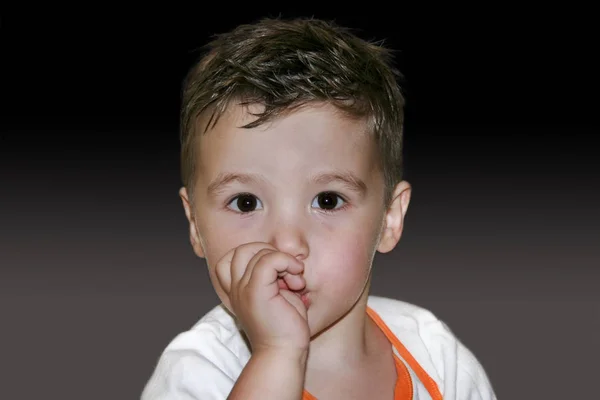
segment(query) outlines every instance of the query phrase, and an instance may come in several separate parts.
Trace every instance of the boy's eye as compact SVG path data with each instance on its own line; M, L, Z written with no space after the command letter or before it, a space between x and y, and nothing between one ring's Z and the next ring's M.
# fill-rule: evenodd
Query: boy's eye
M233 210L242 213L248 213L256 210L259 203L261 208L262 206L261 202L254 195L250 194L241 194L234 198L229 204Z
M233 211L240 213L249 213L262 208L262 204L256 196L247 193L245 194L240 194L231 200L228 205ZM323 192L316 196L311 207L315 208L319 208L325 211L332 211L343 206L345 202L338 194L331 192Z
M340 196L335 193L331 192L323 192L316 196L313 202L312 207L316 207L321 208L325 210L331 210L335 209L344 204L344 200Z

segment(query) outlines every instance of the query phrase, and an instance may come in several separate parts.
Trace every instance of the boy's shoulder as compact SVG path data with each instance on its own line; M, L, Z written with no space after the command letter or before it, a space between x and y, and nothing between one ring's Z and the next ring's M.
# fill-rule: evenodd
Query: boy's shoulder
M462 398L495 399L492 387L486 373L481 364L470 349L465 346L446 324L430 311L416 305L397 300L381 297L369 296L369 307L377 313L410 354L436 383L446 398Z
M410 346L412 340L416 337L421 340L428 341L434 336L447 336L450 340L455 340L454 336L446 324L439 319L434 313L427 309L414 304L395 299L376 296L369 296L368 303L369 308L376 312L390 329L398 338L404 344ZM405 343L408 339L409 343Z
M395 299L371 295L368 297L368 306L375 311L388 323L388 319L391 319L395 322L409 323L412 327L412 323L421 322L430 322L436 320L438 320L432 312L424 308L414 304Z
M414 304L394 299L375 296L369 296L368 305L383 321L398 340L424 369L429 372L430 376L439 384L442 378L438 367L444 363L441 357L450 348L455 347L456 339L448 327L429 310Z
M226 398L237 378L250 358L250 352L239 327L233 317L223 305L218 305L212 309L188 330L177 335L166 347L160 357L151 377L144 388L141 399L148 400L177 398L182 392L194 396L190 398L215 399Z
M442 380L442 374L438 367L444 363L443 354L456 347L457 339L446 325L427 309L414 304L394 299L375 296L369 296L368 305L383 321L398 340L439 385Z
M212 361L217 363L228 355L244 364L250 357L249 347L242 334L242 330L234 316L229 312L223 304L219 304L203 316L188 330L177 335L168 345L164 352L183 351L192 349L200 355L207 357Z

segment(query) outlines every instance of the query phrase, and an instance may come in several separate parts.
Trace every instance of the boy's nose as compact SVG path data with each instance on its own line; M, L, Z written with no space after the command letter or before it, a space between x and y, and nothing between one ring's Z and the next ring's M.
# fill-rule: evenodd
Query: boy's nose
M272 245L280 251L290 254L300 260L303 260L307 258L309 254L309 246L304 234L300 229L291 227L288 225L280 224L274 227L273 233L270 241Z

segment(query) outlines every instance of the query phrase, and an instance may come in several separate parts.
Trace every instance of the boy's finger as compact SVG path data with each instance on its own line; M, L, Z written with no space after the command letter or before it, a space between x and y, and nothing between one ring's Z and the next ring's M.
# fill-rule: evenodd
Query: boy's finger
M279 290L277 281L284 273L297 274L301 274L304 269L304 264L289 254L281 252L271 252L260 257L249 270L245 278L247 285L255 284L263 288L272 284Z
M306 283L303 274L291 274L287 273L283 278L277 280L283 280L286 287L286 289L293 291L298 291L302 290L306 287Z
M304 304L300 298L291 292L286 290L281 290L280 294L287 302L291 304L300 315L303 319L307 320L307 310Z
M233 276L232 271L232 265L239 259L245 258L245 253L249 251L252 252L246 257L249 259L259 250L269 245L265 243L252 242L231 249L218 261L215 267L215 273L221 286L226 293L230 294Z
M238 247L235 251L233 258L230 264L230 273L233 286L238 286L253 259L262 254L269 252L276 251L273 247L266 243L256 242L252 242Z
M235 248L227 252L217 263L215 267L215 274L221 287L225 292L225 293L229 294L231 289L231 277L230 268L233 257L235 252Z
M243 272L243 274L237 283L237 287L241 289L245 289L247 287L251 277L252 277L252 271L257 263L266 255L275 252L275 250L269 249L261 249L249 260Z

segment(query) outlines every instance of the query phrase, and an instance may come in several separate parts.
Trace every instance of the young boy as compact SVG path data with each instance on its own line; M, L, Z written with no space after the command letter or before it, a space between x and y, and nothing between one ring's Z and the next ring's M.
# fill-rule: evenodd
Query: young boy
M194 252L206 260L211 281L222 303L203 317L192 329L176 337L166 348L142 395L142 400L199 399L297 399L449 399L490 400L496 398L482 367L469 350L430 311L399 301L369 295L372 260L376 251L389 253L400 239L412 189L402 178L403 97L398 87L387 50L364 41L342 28L324 21L267 19L251 25L243 25L213 41L207 54L190 73L185 83L182 111L182 171L184 187L180 190Z

